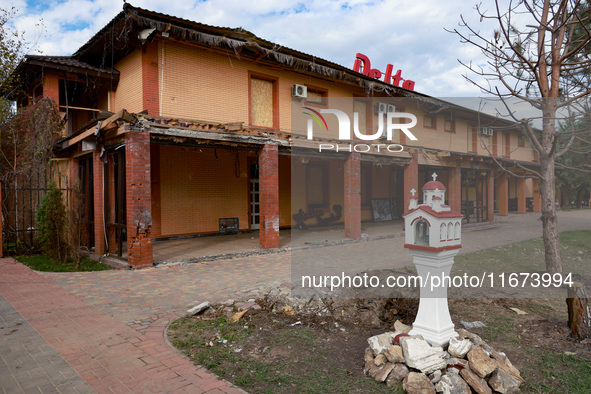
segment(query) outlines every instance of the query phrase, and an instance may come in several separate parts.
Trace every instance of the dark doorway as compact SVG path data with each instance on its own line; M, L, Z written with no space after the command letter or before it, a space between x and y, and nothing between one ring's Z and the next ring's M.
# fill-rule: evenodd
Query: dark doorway
M468 169L462 169L462 185L461 189L462 201L462 213L464 216L463 222L467 223L488 221L488 184L487 179L488 175L487 171Z
M78 169L81 198L80 211L81 219L81 223L84 228L82 229L81 244L89 249L94 247L94 188L93 165L93 157L91 153L78 159Z

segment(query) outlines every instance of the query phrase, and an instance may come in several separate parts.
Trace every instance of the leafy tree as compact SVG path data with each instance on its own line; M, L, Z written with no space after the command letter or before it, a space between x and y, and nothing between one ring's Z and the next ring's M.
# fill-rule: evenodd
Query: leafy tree
M49 184L49 189L43 198L37 212L36 218L37 222L37 238L44 252L61 262L65 262L68 254L68 217L61 190L57 186L53 179Z
M577 82L572 76L579 76L591 69L591 59L588 55L591 40L589 2L581 0L527 0L509 1L505 9L497 0L492 5L493 12L488 12L481 3L474 8L482 21L493 21L497 29L489 35L480 31L477 26L468 24L462 15L458 29L451 30L460 37L462 42L476 46L487 59L487 66L467 62L461 62L468 70L466 78L485 93L501 100L508 115L522 125L523 131L539 155L540 167L539 171L521 168L540 178L540 191L542 203L542 221L545 250L546 270L551 273L563 273L555 202L556 184L555 168L557 159L568 151L575 141L587 141L576 128L562 133L557 128L557 117L568 116L572 125L577 124L577 117L584 113L577 105L585 107L586 97L591 91L589 83ZM528 103L538 113L534 116L524 116L515 111L515 102ZM539 131L534 128L536 121L542 123Z
M0 123L5 122L10 116L12 112L12 104L6 97L14 88L17 77L14 73L14 71L23 57L25 50L25 42L22 37L21 33L11 28L9 22L14 16L16 12L15 8L8 10L0 8L0 90Z

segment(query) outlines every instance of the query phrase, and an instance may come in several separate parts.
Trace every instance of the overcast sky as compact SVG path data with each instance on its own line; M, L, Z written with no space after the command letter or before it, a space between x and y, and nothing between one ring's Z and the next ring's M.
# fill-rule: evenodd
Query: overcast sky
M480 91L464 79L465 70L456 59L479 64L484 63L484 58L477 48L460 43L459 37L444 30L456 27L462 14L483 32L492 32L492 26L479 22L474 6L477 0L391 0L375 1L353 0L315 0L311 1L283 0L253 0L237 1L219 0L179 1L133 0L131 5L217 26L242 27L269 41L326 59L351 68L357 52L367 55L372 63L372 67L384 71L388 63L393 64L394 70L402 69L402 77L416 81L415 90L436 97L465 96L480 96ZM38 43L33 53L41 52L47 55L68 55L74 52L122 10L122 0L82 0L48 1L0 0L0 6L4 8L15 6L18 10L14 23L20 30L24 30L28 41ZM43 34L36 25L41 19L46 30Z

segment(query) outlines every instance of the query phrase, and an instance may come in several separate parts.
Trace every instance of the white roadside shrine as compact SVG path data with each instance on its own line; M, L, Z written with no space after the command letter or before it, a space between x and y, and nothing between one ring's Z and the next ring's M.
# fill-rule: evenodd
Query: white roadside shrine
M424 339L433 345L446 345L451 337L457 336L449 311L447 295L447 286L450 279L442 280L449 276L456 255L461 247L461 223L463 214L453 211L449 206L444 205L446 187L440 182L436 181L437 175L433 173L433 180L426 183L423 188L423 204L419 205L415 189L410 190L412 194L408 211L403 215L405 222L405 246L413 257L413 262L422 281L418 313L410 335L422 335Z

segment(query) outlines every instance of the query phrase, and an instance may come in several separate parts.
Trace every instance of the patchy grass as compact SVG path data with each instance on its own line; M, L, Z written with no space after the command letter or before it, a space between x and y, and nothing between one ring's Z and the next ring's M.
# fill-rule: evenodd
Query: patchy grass
M541 372L544 378L541 382L535 378L529 379L530 375L527 370L522 376L526 379L525 388L528 392L538 393L588 393L591 388L591 362L582 358L570 354L558 353L547 350L531 350L527 353L532 357L531 366Z
M71 272L98 271L114 269L113 267L99 262L83 256L80 267L77 271L75 268L75 263L69 258L65 263L61 263L45 255L33 255L31 256L16 256L15 259L20 262L26 265L34 270L48 272Z
M173 344L195 362L250 392L265 393L290 392L323 393L334 392L363 393L368 392L383 393L402 392L400 387L389 388L384 384L379 384L363 375L361 369L363 349L367 345L366 338L359 340L366 333L358 331L346 333L332 325L316 325L298 324L292 327L289 323L297 317L284 315L280 312L250 310L241 320L231 324L226 316L218 314L184 318L173 322L169 328L169 335ZM359 359L343 358L341 352L350 345L345 338L349 335L356 338L356 345L361 344L361 350L349 348L360 354Z
M460 275L464 274L480 276L486 271L487 275L485 283L489 283L488 275L495 274L495 287L500 287L499 273L505 273L505 288L508 288L508 277L510 273L537 273L542 274L546 271L543 240L540 238L529 240L476 252L456 256L452 271L452 275ZM565 275L571 273L573 281L583 281L587 283L591 281L591 230L564 232L560 234L562 248L561 253L563 261L563 271ZM538 290L533 294L538 297L544 297ZM539 290L545 290L540 286Z

